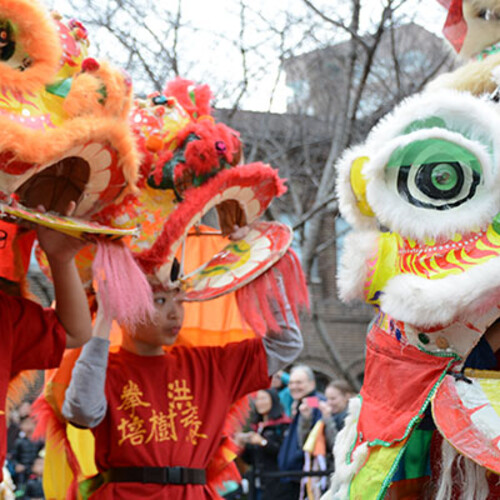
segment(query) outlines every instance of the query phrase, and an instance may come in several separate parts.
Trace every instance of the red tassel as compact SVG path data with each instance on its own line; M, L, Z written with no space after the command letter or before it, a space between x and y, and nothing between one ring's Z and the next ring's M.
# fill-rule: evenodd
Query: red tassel
M92 267L97 284L101 305L107 318L116 319L120 324L133 325L145 320L154 313L154 308L151 288L144 274L138 266L129 249L120 242L102 242L98 239L96 255Z
M299 324L299 311L303 308L309 308L309 299L306 281L298 258L294 251L289 249L285 255L269 270L247 285L236 292L238 306L243 318L258 335L264 336L268 330L279 332L280 328L274 316L267 297L272 297L277 303L288 327L288 321L285 313L287 301L289 304L296 323ZM277 276L274 271L278 271L283 281L283 290L278 286Z
M236 466L233 461L229 461L225 451L231 450L236 456L241 451L232 438L237 433L241 431L248 420L250 409L250 397L247 395L234 403L231 407L225 421L221 440L218 449L210 461L206 469L207 473L207 482L214 489L223 487L223 482L233 480L239 482L241 477Z

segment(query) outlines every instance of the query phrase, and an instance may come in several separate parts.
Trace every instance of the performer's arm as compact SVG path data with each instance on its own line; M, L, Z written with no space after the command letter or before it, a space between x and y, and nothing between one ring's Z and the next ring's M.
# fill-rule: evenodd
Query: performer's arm
M66 331L66 348L72 348L79 347L89 340L92 328L90 315L86 295L75 264L74 258L77 252L87 243L63 233L52 230L42 226L37 226L37 234L40 245L47 255L53 281L56 299L56 313L60 322ZM74 210L74 202L70 202L66 215L71 215Z
M111 327L111 321L107 319L98 311L95 321L91 340L84 347L73 369L71 381L66 393L62 409L63 416L69 421L81 427L92 428L98 425L103 419L107 410L107 402L105 394L105 383L110 341L108 340Z
M277 302L271 299L271 307L275 318L282 331L276 332L268 331L263 340L267 358L268 370L268 374L271 375L291 364L299 355L303 348L303 341L301 333L296 323L290 306L286 298L282 281L280 276L278 283L285 305L286 321Z

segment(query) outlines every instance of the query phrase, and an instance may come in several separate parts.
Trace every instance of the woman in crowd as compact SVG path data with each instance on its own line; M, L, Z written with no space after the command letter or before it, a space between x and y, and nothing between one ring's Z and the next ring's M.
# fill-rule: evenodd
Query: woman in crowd
M277 456L286 430L289 425L290 419L285 414L276 389L258 390L254 403L254 410L251 417L252 431L238 434L237 438L244 447L242 455L243 460L252 466L257 479L257 499L262 500L288 500L283 489L283 483L276 477L261 477L262 472L271 472L278 471Z
M318 401L318 407L321 412L321 418L324 424L324 432L326 444L327 456L327 463L329 468L333 467L333 460L332 451L336 436L343 427L347 413L349 399L355 395L351 387L347 381L339 379L330 382L325 390L326 401ZM299 429L299 441L304 444L312 427L311 417L312 415L312 408L305 401L298 407L302 417Z
M347 413L349 399L355 394L347 381L343 380L335 380L330 382L325 390L326 402L320 402L319 404L324 420L330 416L334 421L337 431L339 431L344 427L344 423Z

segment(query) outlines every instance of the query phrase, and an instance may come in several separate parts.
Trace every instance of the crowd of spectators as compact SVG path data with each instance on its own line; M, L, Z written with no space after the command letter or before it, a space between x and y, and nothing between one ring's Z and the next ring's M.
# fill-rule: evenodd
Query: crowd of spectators
M331 381L322 392L318 390L314 371L307 365L297 365L292 368L289 373L281 372L275 375L270 389L258 391L253 400L253 407L247 429L234 437L241 448L240 461L244 475L244 489L251 493L232 494L230 498L247 498L253 500L295 500L301 498L316 499L327 489L329 476L333 470L333 445L337 434L343 427L347 412L348 400L356 394L347 382L339 379ZM309 451L311 440L315 443L318 439L324 441L325 456L317 457ZM304 473L313 470L324 471L317 477L309 476ZM316 432L316 425L320 425L320 433Z
M9 412L7 435L7 452L4 470L8 471L14 489L13 494L16 499L35 500L40 500L44 499L42 484L42 479L44 464L44 442L32 439L35 423L30 414L32 405L27 401L23 401L18 407Z

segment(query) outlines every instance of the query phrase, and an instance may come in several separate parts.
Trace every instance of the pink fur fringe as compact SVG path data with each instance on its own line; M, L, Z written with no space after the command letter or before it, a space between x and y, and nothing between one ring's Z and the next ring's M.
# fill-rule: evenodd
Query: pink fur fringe
M280 332L281 328L275 318L267 296L275 301L281 312L287 327L289 323L286 314L286 307L287 301L298 326L299 324L299 311L303 308L309 308L309 300L306 282L299 259L293 250L289 249L283 257L269 270L247 285L236 292L238 306L243 318L258 335L263 336L269 331ZM280 288L279 277L280 276L283 284Z
M120 242L104 242L97 240L97 251L92 268L94 278L97 282L100 304L104 309L105 317L117 320L120 324L131 325L142 322L154 313L154 308L151 288L144 274L138 266L129 249Z

